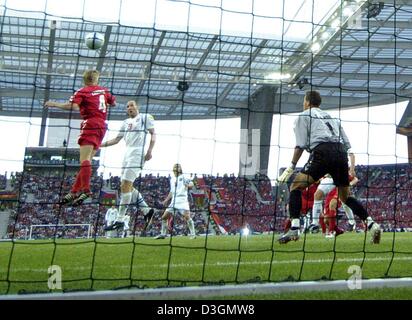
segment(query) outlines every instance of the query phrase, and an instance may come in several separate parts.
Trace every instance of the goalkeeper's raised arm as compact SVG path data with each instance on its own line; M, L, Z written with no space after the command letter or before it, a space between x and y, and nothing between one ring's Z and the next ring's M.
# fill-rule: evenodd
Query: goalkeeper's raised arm
M295 148L292 160L290 166L284 170L280 177L277 179L278 183L287 183L289 179L294 172L296 167L296 165L300 158L303 152L303 149L299 147L295 147Z

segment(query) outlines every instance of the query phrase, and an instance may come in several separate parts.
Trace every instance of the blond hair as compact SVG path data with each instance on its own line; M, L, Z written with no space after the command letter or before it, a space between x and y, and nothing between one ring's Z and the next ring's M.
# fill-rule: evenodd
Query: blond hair
M100 74L99 71L95 70L88 70L84 72L83 76L84 84L87 85L97 85L98 83L99 78Z

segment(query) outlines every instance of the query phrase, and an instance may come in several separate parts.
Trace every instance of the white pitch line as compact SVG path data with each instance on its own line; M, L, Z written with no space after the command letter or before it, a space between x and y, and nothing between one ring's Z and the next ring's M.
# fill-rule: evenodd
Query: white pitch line
M240 265L240 266L249 265L269 265L271 261L246 261L238 263L239 262L223 262L207 263L208 267L214 266L219 267L228 267ZM388 261L392 259L391 257L377 257L375 258L336 258L334 263L357 262L361 262L364 260L365 262L376 261ZM172 263L169 267L174 268L203 267L203 263ZM133 269L150 268L167 268L169 264L139 264L133 266ZM47 268L43 269L39 268L35 269L31 268L12 268L11 272L25 272L29 271L32 272L47 273ZM272 265L281 264L301 264L303 260L299 259L290 260L272 261ZM305 259L304 263L318 264L331 262L334 260L330 258L331 259ZM94 270L102 268L123 269L130 269L130 266L120 265L121 266L113 265L106 265L102 266L95 266ZM91 267L63 267L63 271L77 271L90 270ZM394 257L393 261L408 261L412 260L412 256L408 257ZM7 272L7 269L0 269L0 272Z

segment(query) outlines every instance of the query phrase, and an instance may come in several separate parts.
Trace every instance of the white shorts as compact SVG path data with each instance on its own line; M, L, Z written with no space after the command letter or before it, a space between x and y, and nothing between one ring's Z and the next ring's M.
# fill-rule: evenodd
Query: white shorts
M125 180L129 181L134 182L139 175L142 170L144 164L143 157L141 156L135 156L131 158L125 158L123 162L122 167L121 180Z
M187 211L190 211L190 208L189 203L187 199L172 199L169 206L166 210L167 211L173 214L178 213L182 215Z
M336 187L332 178L325 178L323 179L322 179L317 189L322 191L324 195L325 196L326 196Z

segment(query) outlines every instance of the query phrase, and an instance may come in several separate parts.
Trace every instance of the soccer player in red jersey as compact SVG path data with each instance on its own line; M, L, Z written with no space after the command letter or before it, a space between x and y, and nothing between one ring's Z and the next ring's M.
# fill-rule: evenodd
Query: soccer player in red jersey
M325 237L332 238L341 234L345 231L338 227L336 219L337 211L342 205L341 201L339 200L338 193L338 188L335 187L333 190L328 193L325 202L325 206L323 214L320 217L320 222L322 229L322 231L325 235L326 231L326 227L328 226L328 233ZM350 186L354 186L358 181L358 178L353 176L349 174Z
M107 128L106 121L107 107L116 105L115 97L111 94L107 88L99 86L98 82L100 74L97 70L89 70L83 73L84 87L75 92L67 103L62 103L51 101L45 102L44 107L49 108L53 107L65 110L79 110L83 120L81 124L78 142L80 146L80 169L70 192L62 200L62 204L71 204L75 206L82 204L85 200L91 196L90 185L91 173L92 175L91 162L93 157L99 148L106 132Z
M337 227L336 220L337 209L341 206L341 202L338 197L338 189L335 187L332 191L328 193L325 202L325 207L323 213L320 217L320 222L322 229L322 233L326 234L326 229L328 226L328 232L325 236L329 238L332 237L337 236L343 233L343 230Z

